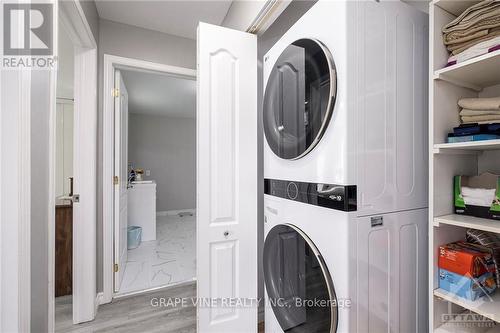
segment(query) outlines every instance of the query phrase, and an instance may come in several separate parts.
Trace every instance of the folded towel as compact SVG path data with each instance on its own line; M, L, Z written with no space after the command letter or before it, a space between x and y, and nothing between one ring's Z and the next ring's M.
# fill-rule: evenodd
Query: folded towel
M494 37L496 38L479 43L456 55L452 55L448 60L448 63L460 63L479 56L486 54L490 52L494 52L495 48L500 45L500 36Z
M478 110L462 109L459 114L461 115L459 116L471 116L490 115L500 115L500 110Z
M469 35L486 28L490 28L498 25L500 17L499 18L500 1L496 0L485 0L466 9L463 13L450 23L443 27L442 31L446 42L448 42L454 39Z
M445 34L444 37L445 43L448 43L454 40L461 39L465 38L465 37L483 30L495 28L500 26L500 7L495 9L493 13L495 16L477 22L473 25L465 29L456 31L449 33Z
M500 115L480 115L478 116L462 116L461 118L463 122L468 123L473 123L487 121L500 121Z
M463 98L458 101L458 105L464 109L479 110L483 111L484 110L500 110L500 97L496 97L492 98Z
M444 44L448 46L448 47L453 46L456 44L460 44L468 42L477 38L483 37L487 35L489 33L489 29L484 29L474 33L458 38L448 41L445 37Z
M462 121L462 124L472 124L485 125L496 124L500 124L500 120L496 120L498 121L476 121L466 122Z
M481 44L486 49L488 45L491 46L495 46L498 41L497 37L500 37L500 27L496 27L498 28L493 29L486 35L482 37L477 38L467 42L456 44L450 45L446 48L454 54L452 55L457 55L479 44Z
M471 15L474 16L474 14L482 14L485 10L488 11L492 5L496 5L494 4L499 1L495 0L485 0L469 7L460 15L454 20L449 23L443 27L443 33L454 31L459 23L463 21L467 21Z

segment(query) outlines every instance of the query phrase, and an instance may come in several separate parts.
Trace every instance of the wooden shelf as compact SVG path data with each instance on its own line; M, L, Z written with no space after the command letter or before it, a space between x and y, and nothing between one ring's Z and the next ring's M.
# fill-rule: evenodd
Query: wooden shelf
M500 138L495 140L487 140L466 142L450 143L434 144L434 154L451 153L463 153L467 154L480 152L486 150L495 150L500 149Z
M433 4L454 15L454 16L458 16L464 12L467 8L481 1L479 0L433 0Z
M443 80L456 85L472 89L476 91L480 91L484 88L490 86L500 83L500 75L499 71L500 65L500 50L492 52L455 65L434 71L434 80Z
M495 220L491 219L479 218L471 216L455 214L451 214L449 215L441 216L433 218L436 224L444 224L457 226L466 228L470 228L480 230L496 233L500 233L500 221Z
M496 322L500 322L500 292L497 290L493 295L485 296L475 301L470 301L457 296L441 289L434 289L434 296L438 297L481 315Z

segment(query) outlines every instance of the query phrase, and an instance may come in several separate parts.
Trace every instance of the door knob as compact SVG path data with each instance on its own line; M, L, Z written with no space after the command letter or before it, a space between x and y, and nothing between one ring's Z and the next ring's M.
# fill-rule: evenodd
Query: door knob
M229 231L224 231L223 235L225 235L223 236L227 238L229 235Z

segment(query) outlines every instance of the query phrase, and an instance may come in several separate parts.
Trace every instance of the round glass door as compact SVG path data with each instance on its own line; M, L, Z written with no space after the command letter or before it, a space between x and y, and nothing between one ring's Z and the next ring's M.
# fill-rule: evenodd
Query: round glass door
M267 235L264 246L264 278L270 305L283 331L295 333L310 332L325 333L336 332L338 315L337 308L337 302L332 281L324 261L314 244L302 231L292 225L285 224L273 227Z
M321 138L329 121L334 107L336 96L336 71L333 59L324 45L314 39L300 39L289 45L280 56L271 71L266 87L263 108L264 132L270 147L275 154L284 159L297 159L305 155L314 148Z

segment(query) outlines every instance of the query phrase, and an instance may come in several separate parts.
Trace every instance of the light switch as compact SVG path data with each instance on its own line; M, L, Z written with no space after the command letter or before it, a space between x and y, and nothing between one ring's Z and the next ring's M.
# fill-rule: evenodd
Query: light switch
M150 170L146 170L145 172L145 176L148 176L149 177L151 173Z

